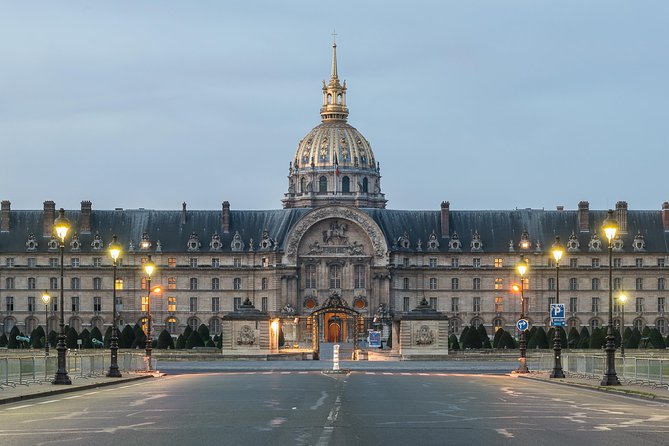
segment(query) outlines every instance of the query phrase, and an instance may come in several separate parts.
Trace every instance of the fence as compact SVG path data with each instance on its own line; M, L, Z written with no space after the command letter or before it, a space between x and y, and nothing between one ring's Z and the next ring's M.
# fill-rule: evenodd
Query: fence
M663 358L652 358L624 357L617 355L615 359L615 368L619 380L632 384L639 384L653 386L660 386L669 388L669 359ZM570 354L562 354L562 370L570 373L591 378L600 378L604 375L606 368L606 356L600 355ZM542 354L536 357L528 358L531 369L536 370L552 370L554 363L554 355Z
M52 381L57 371L57 355L47 356L15 357L0 358L0 390L4 386L28 385L32 383L43 383ZM104 376L109 369L111 358L109 353L83 354L68 353L66 357L66 368L71 379L83 379L98 376ZM118 353L118 366L121 371L143 371L148 370L144 355L133 353ZM155 371L155 358L152 365Z

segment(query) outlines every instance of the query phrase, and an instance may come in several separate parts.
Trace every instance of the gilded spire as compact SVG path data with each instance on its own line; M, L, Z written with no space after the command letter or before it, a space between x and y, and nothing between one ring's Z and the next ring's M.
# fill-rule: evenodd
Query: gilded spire
M334 79L338 79L337 65L336 46L337 48L336 41L336 32L333 32L332 56L331 78L334 80Z
M323 102L320 113L323 120L346 120L348 115L348 110L346 107L346 83L341 85L338 78L337 56L336 51L336 33L333 33L332 53L331 78L327 85L323 80Z

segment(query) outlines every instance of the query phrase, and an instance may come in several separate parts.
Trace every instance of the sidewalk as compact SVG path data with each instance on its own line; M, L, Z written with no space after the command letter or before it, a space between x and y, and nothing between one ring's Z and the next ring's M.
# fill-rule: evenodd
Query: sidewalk
M653 386L643 385L621 382L621 386L600 386L601 378L590 378L565 372L566 378L562 379L550 378L550 371L538 371L525 374L518 374L514 376L524 379L528 379L550 383L599 391L646 399L665 403L669 403L669 385Z
M124 373L121 378L109 378L105 376L93 377L82 379L73 379L71 385L54 385L50 383L35 383L28 385L17 385L16 387L4 386L0 389L0 405L36 398L91 389L135 381L160 376L160 374L140 373Z

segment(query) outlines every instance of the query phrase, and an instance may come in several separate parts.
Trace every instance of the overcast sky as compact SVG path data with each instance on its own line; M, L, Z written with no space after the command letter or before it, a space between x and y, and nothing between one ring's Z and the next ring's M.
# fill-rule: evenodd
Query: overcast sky
M332 32L336 28L340 79L347 81L349 120L370 142L381 167L382 187L391 209L438 209L442 200L451 201L451 209L576 208L579 200L589 200L592 209L612 208L619 199L628 201L630 209L659 209L669 198L668 154L669 2L657 1L407 1L130 1L2 2L0 18L0 198L12 201L12 209L41 209L43 200L54 200L59 208L78 209L82 200L92 200L94 209L128 208L179 209L184 200L190 209L218 209L226 199L233 209L278 209L287 186L288 167L300 139L320 122L321 80L329 78Z

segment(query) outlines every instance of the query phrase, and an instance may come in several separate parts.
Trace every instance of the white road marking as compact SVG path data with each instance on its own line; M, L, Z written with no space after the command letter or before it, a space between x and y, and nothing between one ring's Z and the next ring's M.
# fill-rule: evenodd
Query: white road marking
M72 396L62 398L64 399L72 399L79 398L83 395L74 395Z
M55 399L57 400L52 400L36 403L40 405L53 403L61 401L60 399Z
M328 416L322 432L316 444L318 446L327 446L334 430L334 424L337 419L341 406L341 401L338 395L333 407Z
M498 433L501 435L502 435L507 438L514 438L514 435L511 433L506 429L496 429L497 433Z
M322 391L321 393L321 397L317 400L315 404L310 407L311 410L315 410L322 406L325 400L328 396L328 394L326 391Z
M6 410L10 411L11 410L16 410L29 407L31 407L35 404L25 404L27 405L23 405L15 407L7 408Z

